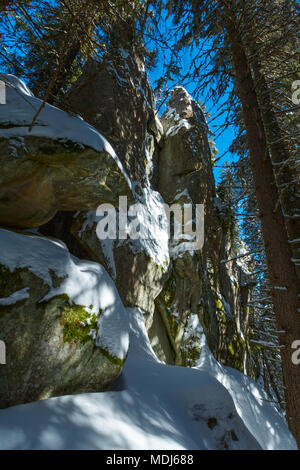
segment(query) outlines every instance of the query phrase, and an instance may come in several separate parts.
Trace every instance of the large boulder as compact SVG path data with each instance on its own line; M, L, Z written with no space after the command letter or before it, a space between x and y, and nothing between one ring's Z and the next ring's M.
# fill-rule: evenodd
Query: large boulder
M164 135L163 146L159 156L159 190L166 202L172 203L180 192L187 192L194 203L204 204L207 211L212 209L215 192L215 184L213 174L210 148L208 138L209 129L203 112L200 106L183 87L176 87L172 92L165 111L161 119L164 130ZM206 213L206 218L210 214Z
M6 104L0 106L0 162L1 166L0 185L0 225L24 228L37 227L51 219L58 210L95 210L103 201L116 205L120 195L132 198L130 188L131 184L116 154L104 137L91 126L79 118L47 104L41 109L33 126L31 126L35 115L42 105L42 101L34 97L24 83L12 75L1 74L0 79L6 83Z
M141 185L147 184L148 178L157 177L154 170L157 162L160 138L162 133L162 127L156 115L153 93L143 61L138 56L134 50L127 50L121 49L98 59L90 59L86 64L81 75L65 98L65 106L80 115L106 137L113 146L131 180L139 181Z
M6 344L6 364L0 367L0 408L60 395L102 391L118 376L126 358L129 346L127 316L113 282L102 266L93 262L79 260L70 254L63 243L55 239L51 240L28 232L18 233L0 229L0 338Z

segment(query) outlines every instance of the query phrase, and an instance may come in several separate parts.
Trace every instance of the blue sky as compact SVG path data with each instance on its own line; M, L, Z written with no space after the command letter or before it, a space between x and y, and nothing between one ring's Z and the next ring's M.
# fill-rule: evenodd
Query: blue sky
M230 126L221 132L218 130L218 126L223 125L225 121L225 115L223 114L213 120L213 117L218 114L221 103L217 105L210 99L204 96L200 96L199 98L201 102L205 107L208 114L208 124L210 129L216 136L211 138L215 143L218 150L218 157L222 155L227 151L235 136L235 126ZM155 68L148 72L153 89L156 81L164 74L164 61L168 62L170 59L170 51L165 48L165 50L159 52ZM159 25L163 37L167 38L168 44L173 45L176 41L175 37L172 33L173 26L171 16L166 21L162 18ZM221 173L221 167L227 160L229 163L237 159L234 155L229 152L222 159L217 162L217 166L214 167L214 174L217 182L218 181ZM186 50L181 57L181 63L180 65L184 71L189 69L193 55L189 50ZM184 85L186 89L193 97L197 99L194 92L197 86L197 81L191 81L188 85ZM146 45L149 49L154 49L158 46L154 41L150 40ZM168 89L178 85L183 85L183 84L179 82L168 83Z
M212 138L215 143L218 150L218 156L222 155L227 151L235 136L235 126L230 126L217 136ZM237 160L232 153L228 152L222 159L217 162L217 165L214 169L214 175L217 182L220 177L221 171L221 167L227 160L229 163ZM212 116L218 112L219 108L210 100L201 99L202 104L204 104L206 108L206 112ZM208 117L208 124L212 132L216 132L218 134L217 126L224 124L226 116L222 115L212 122ZM149 72L150 81L153 87L154 87L156 81L160 76L162 72L162 68L158 64L157 68ZM194 91L196 86L196 82L193 82L185 87L190 94L194 97Z

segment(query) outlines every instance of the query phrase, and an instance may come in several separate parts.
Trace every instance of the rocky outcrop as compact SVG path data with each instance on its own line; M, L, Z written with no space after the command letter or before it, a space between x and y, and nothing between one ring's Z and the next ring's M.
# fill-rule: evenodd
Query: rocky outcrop
M0 142L3 173L0 177L0 222L3 226L30 227L42 224L37 235L1 230L6 249L0 255L0 339L7 343L8 358L5 372L0 379L0 407L61 394L104 390L120 372L128 350L128 336L124 306L142 310L151 344L158 357L166 363L193 366L200 363L204 336L215 358L222 363L236 368L256 378L256 351L250 348L251 310L249 303L252 288L251 259L238 259L242 245L235 232L230 207L216 195L206 119L199 104L181 87L174 88L161 123L156 116L152 92L143 64L134 53L122 50L99 61L89 60L81 76L66 96L64 107L82 116L86 121L47 105L41 112L31 132L29 126L40 103L20 81L11 78L8 93L11 116L8 121L1 113ZM191 245L191 234L175 240L169 237L169 227L165 204L189 205L195 210L198 203L204 205L204 244L196 248ZM95 210L102 202L115 205L115 237L102 236L110 208L101 212ZM120 216L124 215L119 204L121 196L126 196L130 215L127 219L128 238L119 235ZM19 117L15 108L21 97L23 112ZM187 222L191 227L195 220L195 211ZM106 138L114 145L115 153Z
M204 244L201 250L180 250L180 244L170 246L172 261L169 277L161 293L156 300L156 309L154 317L161 317L169 338L162 356L157 344L162 344L157 339L157 318L149 332L150 337L156 342L153 346L161 357L173 357L177 365L196 365L201 355L200 340L201 332L191 329L194 314L199 317L210 348L218 360L226 365L230 365L254 377L257 371L254 351L250 351L248 339L250 332L250 308L248 304L253 284L253 280L247 266L236 260L227 263L223 262L235 256L230 212L224 203L217 198L212 168L211 155L208 140L208 130L204 115L198 103L182 87L177 87L173 91L162 119L164 127L164 142L159 157L159 190L169 204L191 205L204 204L205 210Z
M148 240L117 240L113 243L108 241L100 242L96 234L97 217L95 213L83 213L75 218L71 231L92 259L103 264L115 280L122 300L127 307L139 307L148 314L150 325L154 309L154 300L160 292L166 279L169 262L168 244L157 223L151 226L146 220L154 212L163 212L162 205L164 201L153 189L158 180L158 166L157 162L163 130L160 121L156 116L152 90L143 63L134 52L121 50L116 54L107 56L101 61L89 60L85 67L81 76L67 95L65 105L80 115L106 137L113 146L132 182L136 204L142 204L146 213L140 212L140 222L146 229L150 225L150 232Z
M153 176L158 154L159 144L162 132L161 124L155 115L155 108L152 89L150 85L143 61L138 57L134 51L126 51L122 49L112 54L108 54L101 60L90 59L85 66L82 74L67 95L65 101L65 106L79 114L107 138L115 150L132 181L138 181L143 186L147 184L147 180Z
M173 203L180 193L185 191L194 203L204 204L206 211L206 217L210 217L215 193L215 186L212 168L210 149L208 139L208 127L203 113L199 104L182 87L178 87L173 90L165 112L162 117L164 132L164 141L159 157L159 190L167 203ZM207 224L208 228L211 223L210 218Z
M128 351L128 326L125 311L113 283L103 268L93 262L81 261L71 256L64 245L57 240L50 240L40 236L17 233L0 229L0 245L6 249L0 252L0 322L1 340L5 342L7 351L6 364L0 371L0 407L4 408L13 405L61 395L104 390L120 373Z
M24 228L38 227L54 217L58 210L88 210L95 209L103 202L117 204L119 195L127 195L128 199L132 198L129 181L116 154L105 138L89 125L81 120L47 104L41 110L33 127L31 127L35 114L41 106L41 100L35 98L22 82L12 75L0 75L1 80L5 80L7 103L0 108L0 162L1 166L0 185L0 224L8 226Z

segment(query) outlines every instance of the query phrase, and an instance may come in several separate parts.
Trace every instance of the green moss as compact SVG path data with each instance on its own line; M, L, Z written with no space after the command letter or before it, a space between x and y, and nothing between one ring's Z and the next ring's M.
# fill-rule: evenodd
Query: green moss
M177 335L179 324L178 326L178 321L175 316L169 315L168 319L170 327L170 332L173 338L175 339Z
M172 302L172 297L171 292L167 291L164 294L164 301L167 307L170 307Z
M63 309L62 316L60 321L63 326L63 338L64 342L71 343L81 343L83 344L89 341L94 341L90 334L92 330L98 331L98 326L97 319L101 312L101 311L97 314L91 314L86 311L84 307L77 305L65 305Z
M101 352L107 359L114 364L120 366L121 368L124 364L126 360L126 356L124 359L121 359L116 356L112 355L105 349L101 347L99 347L99 348Z
M172 305L174 299L176 288L176 282L174 276L171 275L165 284L165 286L160 296L163 300L164 303L168 310L169 309L170 309Z
M233 344L234 343L230 342L228 347L229 351L233 357L235 355L234 346L233 348Z

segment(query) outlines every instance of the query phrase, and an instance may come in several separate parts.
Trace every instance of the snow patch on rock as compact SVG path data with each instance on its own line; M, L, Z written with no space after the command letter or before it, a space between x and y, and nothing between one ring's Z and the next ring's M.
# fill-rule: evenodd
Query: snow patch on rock
M15 292L9 296L5 298L0 298L0 305L3 306L7 306L12 305L22 300L29 298L29 294L28 292L29 288L25 288Z
M109 142L93 127L87 123L82 118L67 113L47 103L40 112L34 125L30 131L30 127L33 121L35 115L42 105L42 101L34 96L23 81L11 74L0 74L0 78L6 85L6 102L5 106L0 106L0 138L4 137L9 139L13 138L31 136L48 138L59 141L64 142L69 140L80 145L90 147L99 152L106 152L113 158L124 175L130 188L131 183L118 157Z

